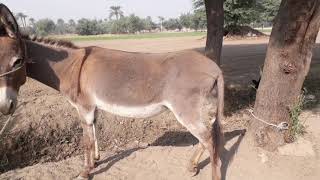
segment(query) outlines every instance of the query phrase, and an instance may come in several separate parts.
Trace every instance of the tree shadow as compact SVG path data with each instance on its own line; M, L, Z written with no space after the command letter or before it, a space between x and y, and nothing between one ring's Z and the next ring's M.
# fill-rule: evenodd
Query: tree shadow
M169 131L152 143L151 142L151 146L188 146L197 144L198 140L192 135L188 132L181 132ZM245 129L241 130L236 130L229 132L224 133L225 140L224 145L229 141L238 135L239 137L229 150L223 148L221 155L222 164L221 168L222 180L225 180L227 169L229 165L232 161L234 156L237 151L246 131ZM94 176L100 174L109 170L114 164L123 159L129 156L133 153L137 151L146 148L136 147L138 148L133 148L122 152L97 162L97 166L105 166L90 174L90 178L88 179L93 179ZM203 169L206 166L210 163L210 158L207 159L199 163L199 170Z
M224 45L222 49L222 61L221 68L223 72L226 84L225 91L225 113L228 117L239 111L250 107L254 105L256 93L256 89L254 87L252 81L260 79L260 69L263 65L265 60L268 43L258 43L256 44L246 44ZM310 110L315 113L320 113L320 77L319 75L320 71L320 45L319 43L315 45L309 73L303 85L308 91L308 95L312 95L315 97L312 102L308 103L305 109ZM201 53L204 53L204 48L195 48L195 50Z

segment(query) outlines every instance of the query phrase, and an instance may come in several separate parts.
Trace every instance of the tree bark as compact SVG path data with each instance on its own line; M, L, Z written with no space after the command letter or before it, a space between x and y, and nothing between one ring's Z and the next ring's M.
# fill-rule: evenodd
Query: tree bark
M223 0L205 0L206 13L207 17L207 38L205 51L205 55L214 61L219 65L220 65L221 54L223 38L224 30L224 15L223 4Z
M298 101L305 78L309 71L312 56L312 52L319 29L320 25L320 0L282 0L278 14L275 20L268 47L263 73L257 94L254 111L254 113L257 117L270 123L277 124L281 122L286 122L290 125L290 111ZM274 150L285 143L290 141L289 131L280 131L264 124L258 121L254 120L252 124L255 140L258 146L263 147L268 150Z

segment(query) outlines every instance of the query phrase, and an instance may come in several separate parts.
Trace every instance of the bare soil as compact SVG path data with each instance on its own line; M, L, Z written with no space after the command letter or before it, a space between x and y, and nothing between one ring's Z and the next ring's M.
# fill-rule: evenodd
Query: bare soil
M320 91L320 49L318 45L315 51L311 72L305 84L310 94L316 97L312 104L308 106L302 117L307 126L307 132L299 143L287 148L295 149L291 153L283 154L279 152L267 152L255 147L249 135L243 135L251 119L246 110L251 107L254 100L255 91L250 85L252 79L257 79L259 75L259 68L263 63L267 47L268 37L243 40L226 40L223 49L223 62L222 66L227 84L226 97L226 113L227 117L224 123L224 129L227 141L223 155L223 174L226 179L252 179L257 180L272 179L295 180L302 179L315 180L320 178L320 108L319 103ZM82 156L77 156L82 153L81 140L82 131L80 127L76 112L59 93L29 78L21 90L19 100L21 105L11 122L8 130L0 140L0 179L71 179L79 173L82 163ZM186 170L186 166L197 142L195 138L191 135L178 123L170 112L165 112L152 118L144 119L136 119L119 117L100 111L98 119L98 133L100 148L103 155L98 167L93 171L93 179L171 179L209 179L210 175L208 155L204 155L200 166L202 171L196 176L192 178ZM156 52L165 52L186 49L195 49L202 51L206 40L195 37L175 38L82 42L77 45L84 46L93 45L129 51ZM8 117L0 116L0 128ZM303 152L311 152L306 154L297 153L301 148Z

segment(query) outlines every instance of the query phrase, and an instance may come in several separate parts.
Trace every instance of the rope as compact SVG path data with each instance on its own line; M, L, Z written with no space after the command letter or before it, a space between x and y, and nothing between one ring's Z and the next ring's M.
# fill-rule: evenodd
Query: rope
M8 119L5 123L0 132L0 138L4 132L6 128L9 123L10 120L12 119L13 115L14 114L10 115Z
M24 62L23 64L16 68L10 71L6 72L2 74L0 74L0 78L8 75L9 74L13 73L17 71L23 67L24 66Z
M288 130L289 128L289 126L287 122L282 122L278 124L278 125L267 122L261 119L254 115L253 111L254 110L250 109L248 110L247 110L255 119L269 126L271 126L277 128L279 130Z
M25 104L24 103L19 105L16 107L15 113L14 111L9 117L3 126L0 132L0 138L2 136L8 125L10 121L14 116L15 115L13 114L18 115L20 114L15 114L16 111L17 112L20 108L21 107Z

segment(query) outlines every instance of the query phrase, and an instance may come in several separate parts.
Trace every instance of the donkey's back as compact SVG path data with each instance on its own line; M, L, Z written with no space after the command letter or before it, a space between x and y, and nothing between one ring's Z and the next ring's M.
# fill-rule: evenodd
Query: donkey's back
M136 106L153 103L159 103L168 99L172 95L183 89L199 89L206 90L212 88L214 81L211 79L216 79L221 73L219 67L211 60L199 53L191 50L169 53L135 53L92 47L91 53L83 66L81 83L82 89L86 89L91 94L95 94L96 98L105 100L111 103L127 105L128 106Z

